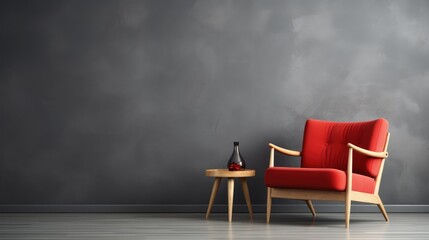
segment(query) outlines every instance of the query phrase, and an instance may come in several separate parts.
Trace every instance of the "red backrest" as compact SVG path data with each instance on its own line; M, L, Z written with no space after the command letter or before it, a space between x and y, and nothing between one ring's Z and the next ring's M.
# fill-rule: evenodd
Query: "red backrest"
M351 143L357 146L374 151L383 151L386 141L388 130L388 121L384 119L380 119L364 122L334 122L310 119L306 123L303 141L301 167L314 168L333 168L347 171L348 150L347 143ZM381 159L369 158L354 151L353 160L353 172L372 177L378 176Z

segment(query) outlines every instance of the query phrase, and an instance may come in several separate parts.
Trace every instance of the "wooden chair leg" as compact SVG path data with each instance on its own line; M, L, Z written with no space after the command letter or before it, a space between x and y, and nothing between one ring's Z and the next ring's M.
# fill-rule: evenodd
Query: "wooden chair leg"
M305 201L313 216L313 218L316 217L316 213L313 205L311 200L305 200Z
M349 195L346 196L345 207L345 227L348 228L349 228L350 217L351 205L351 200Z
M271 188L269 187L267 187L267 201L266 218L266 222L269 223L270 221L271 210L272 204L271 192Z
M377 198L379 203L377 205L384 217L387 222L389 222L389 219L386 211L382 202L381 198L377 195Z

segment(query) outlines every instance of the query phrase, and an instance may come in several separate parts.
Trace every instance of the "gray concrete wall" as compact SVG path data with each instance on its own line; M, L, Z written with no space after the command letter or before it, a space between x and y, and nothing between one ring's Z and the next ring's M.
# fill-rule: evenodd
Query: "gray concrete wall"
M389 120L391 133L390 156L386 164L381 189L381 196L386 204L429 204L429 128L429 3L425 1L268 1L154 1L47 1L0 1L1 64L0 69L0 204L85 204L206 205L209 197L212 181L204 176L205 168L224 168L233 148L233 141L239 141L242 154L249 168L257 169L257 176L249 180L251 198L255 204L265 204L264 170L268 164L268 141L293 149L300 149L304 124L307 117L341 121L367 120L383 117ZM216 202L226 203L226 186L222 185ZM236 203L243 203L243 197L237 193ZM287 157L290 166L298 162Z

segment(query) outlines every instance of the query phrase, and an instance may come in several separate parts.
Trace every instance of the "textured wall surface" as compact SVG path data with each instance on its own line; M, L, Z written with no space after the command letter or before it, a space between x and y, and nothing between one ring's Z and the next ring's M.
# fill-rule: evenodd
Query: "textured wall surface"
M239 141L242 154L249 168L257 169L257 177L248 180L253 203L264 204L266 192L263 182L264 169L268 166L268 142L299 150L301 145L304 122L308 117L341 121L368 120L383 117L389 120L392 137L381 188L381 196L386 204L429 204L429 13L429 1L214 1L119 1L65 1L0 1L1 64L0 69L0 204L207 204L213 181L204 176L205 168L224 168L233 148L233 141ZM226 187L222 184L217 201L226 203ZM237 193L237 202L243 202L242 195ZM292 166L299 161L286 158Z

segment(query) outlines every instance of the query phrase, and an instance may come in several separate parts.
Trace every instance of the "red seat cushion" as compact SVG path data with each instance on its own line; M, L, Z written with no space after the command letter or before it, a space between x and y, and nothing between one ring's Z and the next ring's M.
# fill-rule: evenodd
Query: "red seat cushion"
M266 170L265 177L265 183L267 187L279 188L296 189L326 190L337 191L345 191L346 187L346 173L341 170L330 168L306 168L284 167L271 167ZM375 185L375 179L362 175L354 173L352 177L352 190L367 193L374 193Z

